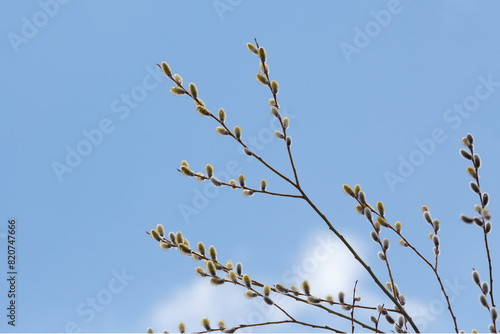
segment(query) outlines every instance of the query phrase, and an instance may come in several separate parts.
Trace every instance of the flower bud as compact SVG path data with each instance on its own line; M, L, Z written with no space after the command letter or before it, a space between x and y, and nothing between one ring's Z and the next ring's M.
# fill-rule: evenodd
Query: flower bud
M262 179L260 183L260 187L262 191L266 191L267 187L267 181L264 179Z
M235 136L238 140L241 140L242 132L242 130L240 126L236 126L233 131Z
M466 138L467 138L467 142L470 144L473 144L473 139L474 139L472 135L469 133Z
M238 281L238 277L236 273L232 270L230 270L227 275L230 280L234 283L237 283Z
M160 242L162 238L161 237L157 230L153 229L150 232L151 237L156 241Z
M489 221L485 223L485 228L484 226L485 232L486 233L490 233L492 228L492 225L490 221Z
M221 122L224 123L226 118L226 114L224 110L225 109L220 108L218 112L218 117Z
M283 117L282 124L283 122L283 126L286 130L289 127L290 123L290 121L288 117L285 117L284 119Z
M245 274L242 278L242 280L245 286L249 289L250 289L252 285L250 276L247 274Z
M248 156L253 156L253 153L249 148L245 147L243 149L244 154Z
M165 233L165 231L163 225L159 224L158 223L156 229L161 237L164 237Z
M487 283L486 281L481 283L481 289L483 293L484 294L488 294L489 292L489 286L488 281Z
M281 117L279 116L281 116L279 111L278 108L277 109L274 105L272 108L271 106L270 112L274 117L279 118Z
M317 297L313 296L309 296L307 299L307 302L310 304L319 304L321 301L321 299Z
M283 133L279 132L281 131L276 130L274 133L274 136L279 139L283 139L285 138Z
M213 277L210 279L210 283L215 286L224 284L225 282L226 281L222 278L218 277Z
M390 245L390 240L388 238L384 238L386 239L383 239L382 245L384 250L388 250Z
M216 131L219 136L225 136L229 135L229 133L224 127L220 126L218 126L217 128L216 126Z
M162 62L161 64L161 68L163 72L166 76L171 78L172 76L172 72L170 67L167 62Z
M272 80L271 83L271 90L273 95L274 95L278 94L279 90L279 85L276 80Z
M255 292L251 290L246 290L244 293L245 297L247 297L249 299L254 298L258 296L258 293Z
M464 220L464 222L469 224L473 223L473 218L470 217L465 215L466 214L462 214L460 217L463 222Z
M266 62L266 59L267 55L265 49L262 47L261 46L258 50L258 55L261 61L262 62Z
M357 195L359 200L361 204L366 205L366 197L364 192L363 191L359 191L359 193Z
M190 83L189 86L189 91L193 98L197 98L198 94L198 91L196 85L194 83Z
M364 214L369 221L372 221L372 213L370 208L369 207L365 207L364 210Z
M484 194L483 192L482 203L483 207L486 207L488 205L489 201L489 194L485 192Z
M162 241L162 242L159 243L160 248L164 250L170 250L168 249L172 248L171 244Z
M467 168L467 172L470 177L474 179L478 176L477 175L475 168L471 166L468 166Z
M269 72L269 66L266 64L260 63L259 66L260 69L263 74L268 74Z
M210 246L208 252L211 259L215 262L217 262L217 252L214 246Z
M343 186L343 191L348 195L354 197L355 195L354 191L353 190L349 185L345 184Z
M238 180L240 187L245 187L245 176L244 174L240 174L238 177Z
M460 149L460 153L462 156L464 158L468 160L472 160L472 156L469 152L464 149Z
M207 260L209 261L206 261L205 265L208 272L211 276L216 276L216 267L213 261L211 260Z
M377 219L377 221L381 226L385 227L389 227L390 225L384 218L379 216Z
M436 234L440 229L440 221L438 219L434 219L433 222L433 228Z
M378 201L376 205L377 205L377 209L380 215L380 216L384 216L385 210L385 208L382 202L380 201Z
M177 96L181 96L181 95L185 94L185 93L184 89L183 89L179 87L171 87L170 91L173 95Z
M258 49L255 45L251 43L247 43L247 45L246 45L249 51L255 54L258 54Z
M242 265L239 261L236 265L236 272L238 276L241 276L242 274Z
M201 325L208 331L212 330L211 329L210 324L210 320L208 318L204 318L203 320L202 318Z
M494 321L495 323L498 318L498 312L496 308L494 307L493 306L490 310L490 314L493 321L493 323Z
M475 269L472 273L472 279L473 281L476 285L480 285L480 276L479 274Z
M174 244L177 244L176 239L176 234L172 232L169 232L169 237L170 241Z
M484 307L488 307L489 306L486 296L484 294L480 294L479 297L480 304Z
M344 304L345 302L345 293L342 291L341 290L338 294L338 299L341 304Z
M432 224L432 218L430 212L431 211L425 211L423 214L423 216L427 223Z
M214 169L212 165L211 164L207 164L205 167L206 173L208 178L210 178L214 176Z
M475 182L471 181L470 183L470 187L472 191L479 194L480 193L480 189L478 185Z
M269 297L265 296L264 295L263 299L265 303L269 305L273 305L274 303Z
M265 85L269 84L268 83L268 81L266 77L261 73L257 73L256 76L256 80L257 78L258 83Z
M263 288L263 293L265 296L269 296L271 291L271 289L269 285L264 285Z
M222 182L216 178L215 177L211 177L210 180L212 184L218 187L222 186Z
M283 284L279 283L277 283L276 285L275 283L275 288L278 292L283 293L287 293L288 291L288 290Z
M306 295L310 295L310 285L308 281L309 280L304 280L302 283L302 289Z
M480 156L476 153L473 156L473 161L475 168L480 168L481 164Z
M357 197L358 195L361 190L361 186L358 184L356 184L354 188L354 191L356 195Z
M178 84L182 85L183 81L182 77L178 74L174 74L173 78Z
M178 325L178 329L179 333L183 334L183 332L184 334L186 330L186 326L184 322L180 322Z

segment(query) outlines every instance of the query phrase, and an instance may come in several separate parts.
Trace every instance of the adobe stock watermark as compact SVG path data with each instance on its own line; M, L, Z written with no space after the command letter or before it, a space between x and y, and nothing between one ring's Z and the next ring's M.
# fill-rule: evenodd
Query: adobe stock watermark
M165 77L162 71L157 67L146 66L146 70L147 74L143 76L141 83L135 86L127 93L122 94L111 102L110 109L113 115L118 120L113 121L112 117L105 117L98 121L95 127L88 129L83 129L81 132L83 138L73 146L69 145L65 147L66 152L64 160L58 161L54 160L51 164L52 169L59 182L63 182L65 175L71 173L98 147L102 144L106 136L114 132L119 121L123 121L129 117L132 111L138 108L141 102L145 100L153 90L159 87Z
M87 299L76 306L76 315L79 317L78 320L72 320L65 323L64 330L67 333L71 333L82 332L82 325L91 323L97 317L99 313L104 311L109 304L115 299L116 295L120 294L136 277L126 273L125 268L122 268L120 272L114 269L111 272L112 278L109 279L105 287L94 294L86 298Z
M36 37L41 29L45 27L49 22L53 18L60 12L61 5L67 5L71 0L41 0L38 2L39 10L29 17L23 16L21 19L22 24L19 33L9 32L6 37L7 37L14 52L17 53L20 51L20 47L29 43L29 41Z
M324 236L316 237L316 245L310 255L302 259L299 265L295 264L289 269L285 271L282 275L280 283L288 287L292 285L300 286L301 282L308 278L318 270L322 263L327 262L334 254L338 252L340 245L332 236ZM237 317L237 323L244 324L260 323L268 321L270 317L278 313L282 313L276 308L270 307L260 298L255 298L251 300L256 309L249 313L244 317ZM272 299L276 304L281 305L290 298L282 294L275 293ZM251 328L246 328L238 330L238 332L252 333Z
M215 199L220 194L221 188L214 186L211 182L205 181L201 190L196 186L192 187L193 196L190 203L180 203L178 206L179 211L185 223L189 225L192 216L197 216L210 205L211 200ZM256 135L250 135L244 134L242 139L252 151L259 155L274 140L278 141L274 136L274 131L281 127L279 121L273 116L269 122L268 126L260 129ZM218 179L226 183L231 179L236 179L239 174L243 171L241 164L235 160L230 160L222 171L216 169L214 176ZM243 152L241 145L237 144L237 153L245 156L248 163L257 160L253 157L246 156ZM287 117L291 120L295 119L296 115L290 114L284 106L281 109L283 117ZM233 189L221 189L230 192Z
M443 322L443 318L441 315L449 312L447 303L444 295L441 294L441 296L430 301L424 306L419 307L416 311L411 314L412 317L418 328L425 332L429 325L430 324L436 321ZM459 283L457 277L451 282L447 280L443 280L443 284L447 292L451 304L461 295L463 291L467 289L467 286Z
M227 12L233 12L236 7L240 6L243 1L244 0L213 0L212 4L220 20L223 21L225 16Z
M389 0L386 5L386 9L377 10L371 10L370 14L373 20L367 21L361 29L358 25L354 27L354 35L352 43L348 43L343 41L338 45L347 63L351 63L354 54L358 54L370 44L372 40L379 36L382 31L391 23L394 16L400 14L403 10L403 6L399 0Z
M434 154L438 145L444 143L449 138L446 134L446 129L439 127L435 127L430 133L428 137L421 139L415 139L414 141L416 148L406 155L398 155L399 163L395 171L385 171L384 176L388 185L392 192L396 191L396 186L400 183L404 183L406 179L413 175L418 167L422 165L430 156ZM480 76L477 78L478 82L474 91L471 95L466 96L461 103L456 103L450 108L445 110L443 114L443 120L453 131L460 127L464 120L470 117L472 113L478 110L482 102L489 98L496 90L500 85L500 81L494 81L492 73L486 77Z

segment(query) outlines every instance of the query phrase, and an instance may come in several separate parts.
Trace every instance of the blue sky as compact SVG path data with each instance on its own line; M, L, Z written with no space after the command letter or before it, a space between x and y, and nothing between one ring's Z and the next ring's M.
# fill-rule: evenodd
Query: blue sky
M1 87L2 217L5 223L0 232L2 253L6 259L7 219L17 218L17 326L8 326L2 314L1 332L142 332L149 328L175 330L178 321L186 321L189 331L202 330L199 321L208 315L214 323L223 317L229 325L254 320L282 319L281 315L244 298L242 289L226 286L214 287L193 272L198 264L174 251L162 252L145 232L160 223L169 231L182 231L193 245L199 241L216 246L221 260L241 261L252 278L270 284L309 278L318 296L343 290L350 296L355 279L359 279L358 292L368 306L387 302L363 270L331 235L319 217L301 200L260 195L245 199L238 190L218 189L185 177L176 171L183 159L197 172L209 163L234 178L241 172L255 188L262 177L268 180L270 191L293 193L293 189L254 160L246 158L235 141L215 135L215 121L198 116L190 99L169 94L171 83L157 72L156 63L167 61L186 83L196 82L200 96L211 110L226 108L228 125L243 127L243 140L252 141L258 154L284 174L292 176L283 144L269 136L276 128L268 107L269 91L255 81L259 60L244 47L255 37L267 51L271 77L280 83L279 103L291 121L292 152L304 191L356 247L385 283L387 276L382 262L377 259L378 246L370 240L368 222L355 212L353 200L342 193L342 184L361 184L370 202L384 201L389 221L402 221L404 234L428 257L432 257L432 245L426 236L431 230L421 217L420 206L427 203L434 218L441 219L440 273L449 285L460 329L487 331L488 312L477 303L479 291L470 278L472 266L487 278L487 266L480 228L463 224L458 218L461 213L472 215L478 197L469 190L466 163L458 154L462 136L472 132L484 164L480 170L482 189L490 194L493 226L498 209L500 155L500 115L500 48L498 41L500 3L489 1L411 1L333 2L220 0L212 1L42 1L1 1ZM396 281L408 299L408 308L426 332L454 330L431 271L410 251L397 246L398 238L384 231L391 240L390 256ZM350 330L350 324L332 318L318 310L282 301L299 318ZM490 235L495 273L500 265L496 226ZM281 331L312 332L308 327L266 327L255 331ZM2 291L2 309L9 302ZM330 255L318 260L318 251Z

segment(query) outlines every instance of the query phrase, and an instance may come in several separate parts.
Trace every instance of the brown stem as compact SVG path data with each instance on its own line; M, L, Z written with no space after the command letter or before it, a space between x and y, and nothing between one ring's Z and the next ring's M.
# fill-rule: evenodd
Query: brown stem
M481 214L481 218L483 223L482 226L483 231L488 263L489 267L490 287L490 296L493 308L495 306L493 294L493 286L492 265L491 258L489 249L488 242L487 234L485 228L485 220L483 214ZM480 190L478 194L482 209L486 208L483 204L483 194L480 187L478 170L479 166L477 166L472 158L472 162L475 169L475 179ZM474 154L473 145L471 144L470 149L472 157Z
M446 299L448 308L452 317L454 324L456 333L459 332L456 318L454 314L452 309L450 300L447 294L438 272L437 269L437 263L435 268L415 247L399 232L391 225L386 226L399 236L408 246L431 268L435 275L437 279L440 286L442 292ZM372 213L385 219L381 214L372 208L371 209ZM354 197L358 202L360 205L361 203L357 197Z
M328 330L338 333L343 333L343 332L334 328L324 325L326 326L321 326L295 320L296 321L288 320L282 320L280 321L272 321L260 323L248 324L241 324L232 328L236 330L244 328L263 326L279 324L298 324L309 327L314 328L316 328ZM193 333L199 334L215 332L222 331L230 328L226 328L222 329L212 329L204 331L196 332Z
M374 328L359 321L360 320L353 319L341 313L332 310L322 305L316 304L310 304L307 300L297 297L290 293L285 295L298 301L321 308L325 310L330 313L342 318L353 321L358 324L364 328L371 330L375 330ZM299 321L298 321L288 313L281 307L275 303L273 305L283 312L286 316L290 318L289 322L295 322L293 323L303 324ZM201 259L206 260L211 260L210 258L198 252L192 250L191 254L195 255ZM168 239L163 236L161 242L167 243L174 248L178 247L178 244L173 243ZM248 289L246 286L240 282L236 282L223 278L224 282L230 283L241 286ZM252 280L252 286L262 287L265 285L257 281ZM214 261L222 266L221 270L227 273L231 270L217 261ZM253 291L259 296L263 297L263 295L252 287L249 290ZM370 309L375 309L368 307L357 306L355 307ZM281 295L275 288L271 288L271 290ZM205 274L204 277L212 277L208 274ZM147 234L150 235L150 231L146 231ZM301 292L297 294L303 295ZM240 280L243 277L239 276ZM321 327L314 327L317 328L323 328ZM391 311L396 311L394 310L388 310ZM354 302L353 305L354 308Z
M358 281L359 280L356 280L353 291L353 301L352 306L353 306L351 310L351 315L352 323L351 321L352 328L352 332L353 334L355 330L354 319L354 307L356 299L355 295L356 293L356 288Z
M335 229L326 216L322 213L299 187L299 191L303 194L304 198L313 209L325 222L329 228L342 242L348 249L358 262L362 265L382 291L386 294L389 298L397 307L405 317L411 325L415 332L420 333L418 328L404 308L400 305L399 301L395 298L391 294L385 287L367 264L363 260L352 247L342 235Z
M234 189L238 189L249 190L256 193L262 193L270 195L285 197L298 198L303 198L303 196L301 195L297 195L278 193L272 192L254 189L245 186L243 187L229 184L219 180L221 184L221 185L230 187L230 188ZM205 180L209 180L211 179L204 175L197 175L195 174L190 177L197 177L201 178ZM178 169L177 170L178 172L182 173L182 171Z

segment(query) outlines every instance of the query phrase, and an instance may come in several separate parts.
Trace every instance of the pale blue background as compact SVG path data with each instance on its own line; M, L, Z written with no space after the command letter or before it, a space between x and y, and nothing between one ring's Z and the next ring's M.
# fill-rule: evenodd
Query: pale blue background
M183 159L188 160L192 168L201 171L207 162L224 171L227 161L235 160L254 187L263 176L269 180L269 190L293 191L254 161L248 162L234 141L216 136L214 122L196 115L191 100L169 94L170 83L165 79L126 115L111 104L141 84L148 71L165 59L187 82L196 81L202 98L212 110L226 108L229 126L242 125L245 139L269 127L268 90L255 82L259 62L244 46L255 37L267 49L271 76L280 83L279 103L293 116L289 133L293 138L293 152L303 188L344 234L354 235L366 245L367 262L386 279L365 219L354 212L354 201L342 193L342 183L362 184L370 202L384 201L390 221L402 220L406 234L427 256L432 256L427 227L420 214L420 206L425 203L442 223L440 268L443 278L465 286L453 304L461 329L487 331L489 316L476 300L479 292L469 279L472 266L488 277L480 229L459 221L459 213L471 214L478 198L468 188L467 163L459 155L461 137L473 132L484 164L480 171L483 189L490 193L493 219L492 250L496 274L500 264L496 218L498 213L500 153L500 86L455 129L442 118L446 111L475 92L480 76L500 82L499 3L494 1L400 1L400 10L349 63L340 48L341 42L353 44L355 29L375 20L370 12L386 9L389 1L219 1L229 7L218 13L212 1L69 1L15 51L9 40L10 32L20 35L26 18L30 21L42 10L43 1L1 1L1 108L2 202L1 254L5 254L6 221L10 216L18 218L18 326L5 325L5 282L3 278L0 332L65 332L72 321L84 332L144 332L148 326L174 331L178 318L164 314L164 324L151 318L155 308L202 279L193 274L194 262L174 252L163 253L144 232L162 222L168 231L182 230L192 244L200 240L217 246L221 258L242 261L248 274L272 284L279 280L317 233L329 234L324 224L305 203L292 199L257 196L248 199L225 188L198 213L184 219L178 207L192 204L196 191L204 191L206 186L184 177L175 170ZM394 276L411 303L412 298L423 305L440 297L439 290L429 271L412 253L397 246L397 238L391 235ZM107 117L114 127L81 163L59 181L52 168L53 161L64 163L67 145L74 149L85 138L81 131L94 129ZM397 173L400 155L407 159L418 147L414 141L429 138L436 127L442 129L446 137L404 183L398 183L392 192L383 174L389 171ZM116 269L135 278L91 319L78 311L78 307L107 287ZM259 153L275 167L292 176L282 144L273 139ZM319 310L310 310L299 318L350 330L350 323L332 321ZM424 330L437 332L454 330L445 311L439 320L429 321ZM377 293L368 276L360 276L360 292ZM312 331L308 327L262 327L259 331ZM189 322L188 331L200 331L199 320ZM206 290L224 291L231 287L211 287L205 279ZM233 300L215 299L211 308ZM205 316L194 312L194 320Z

